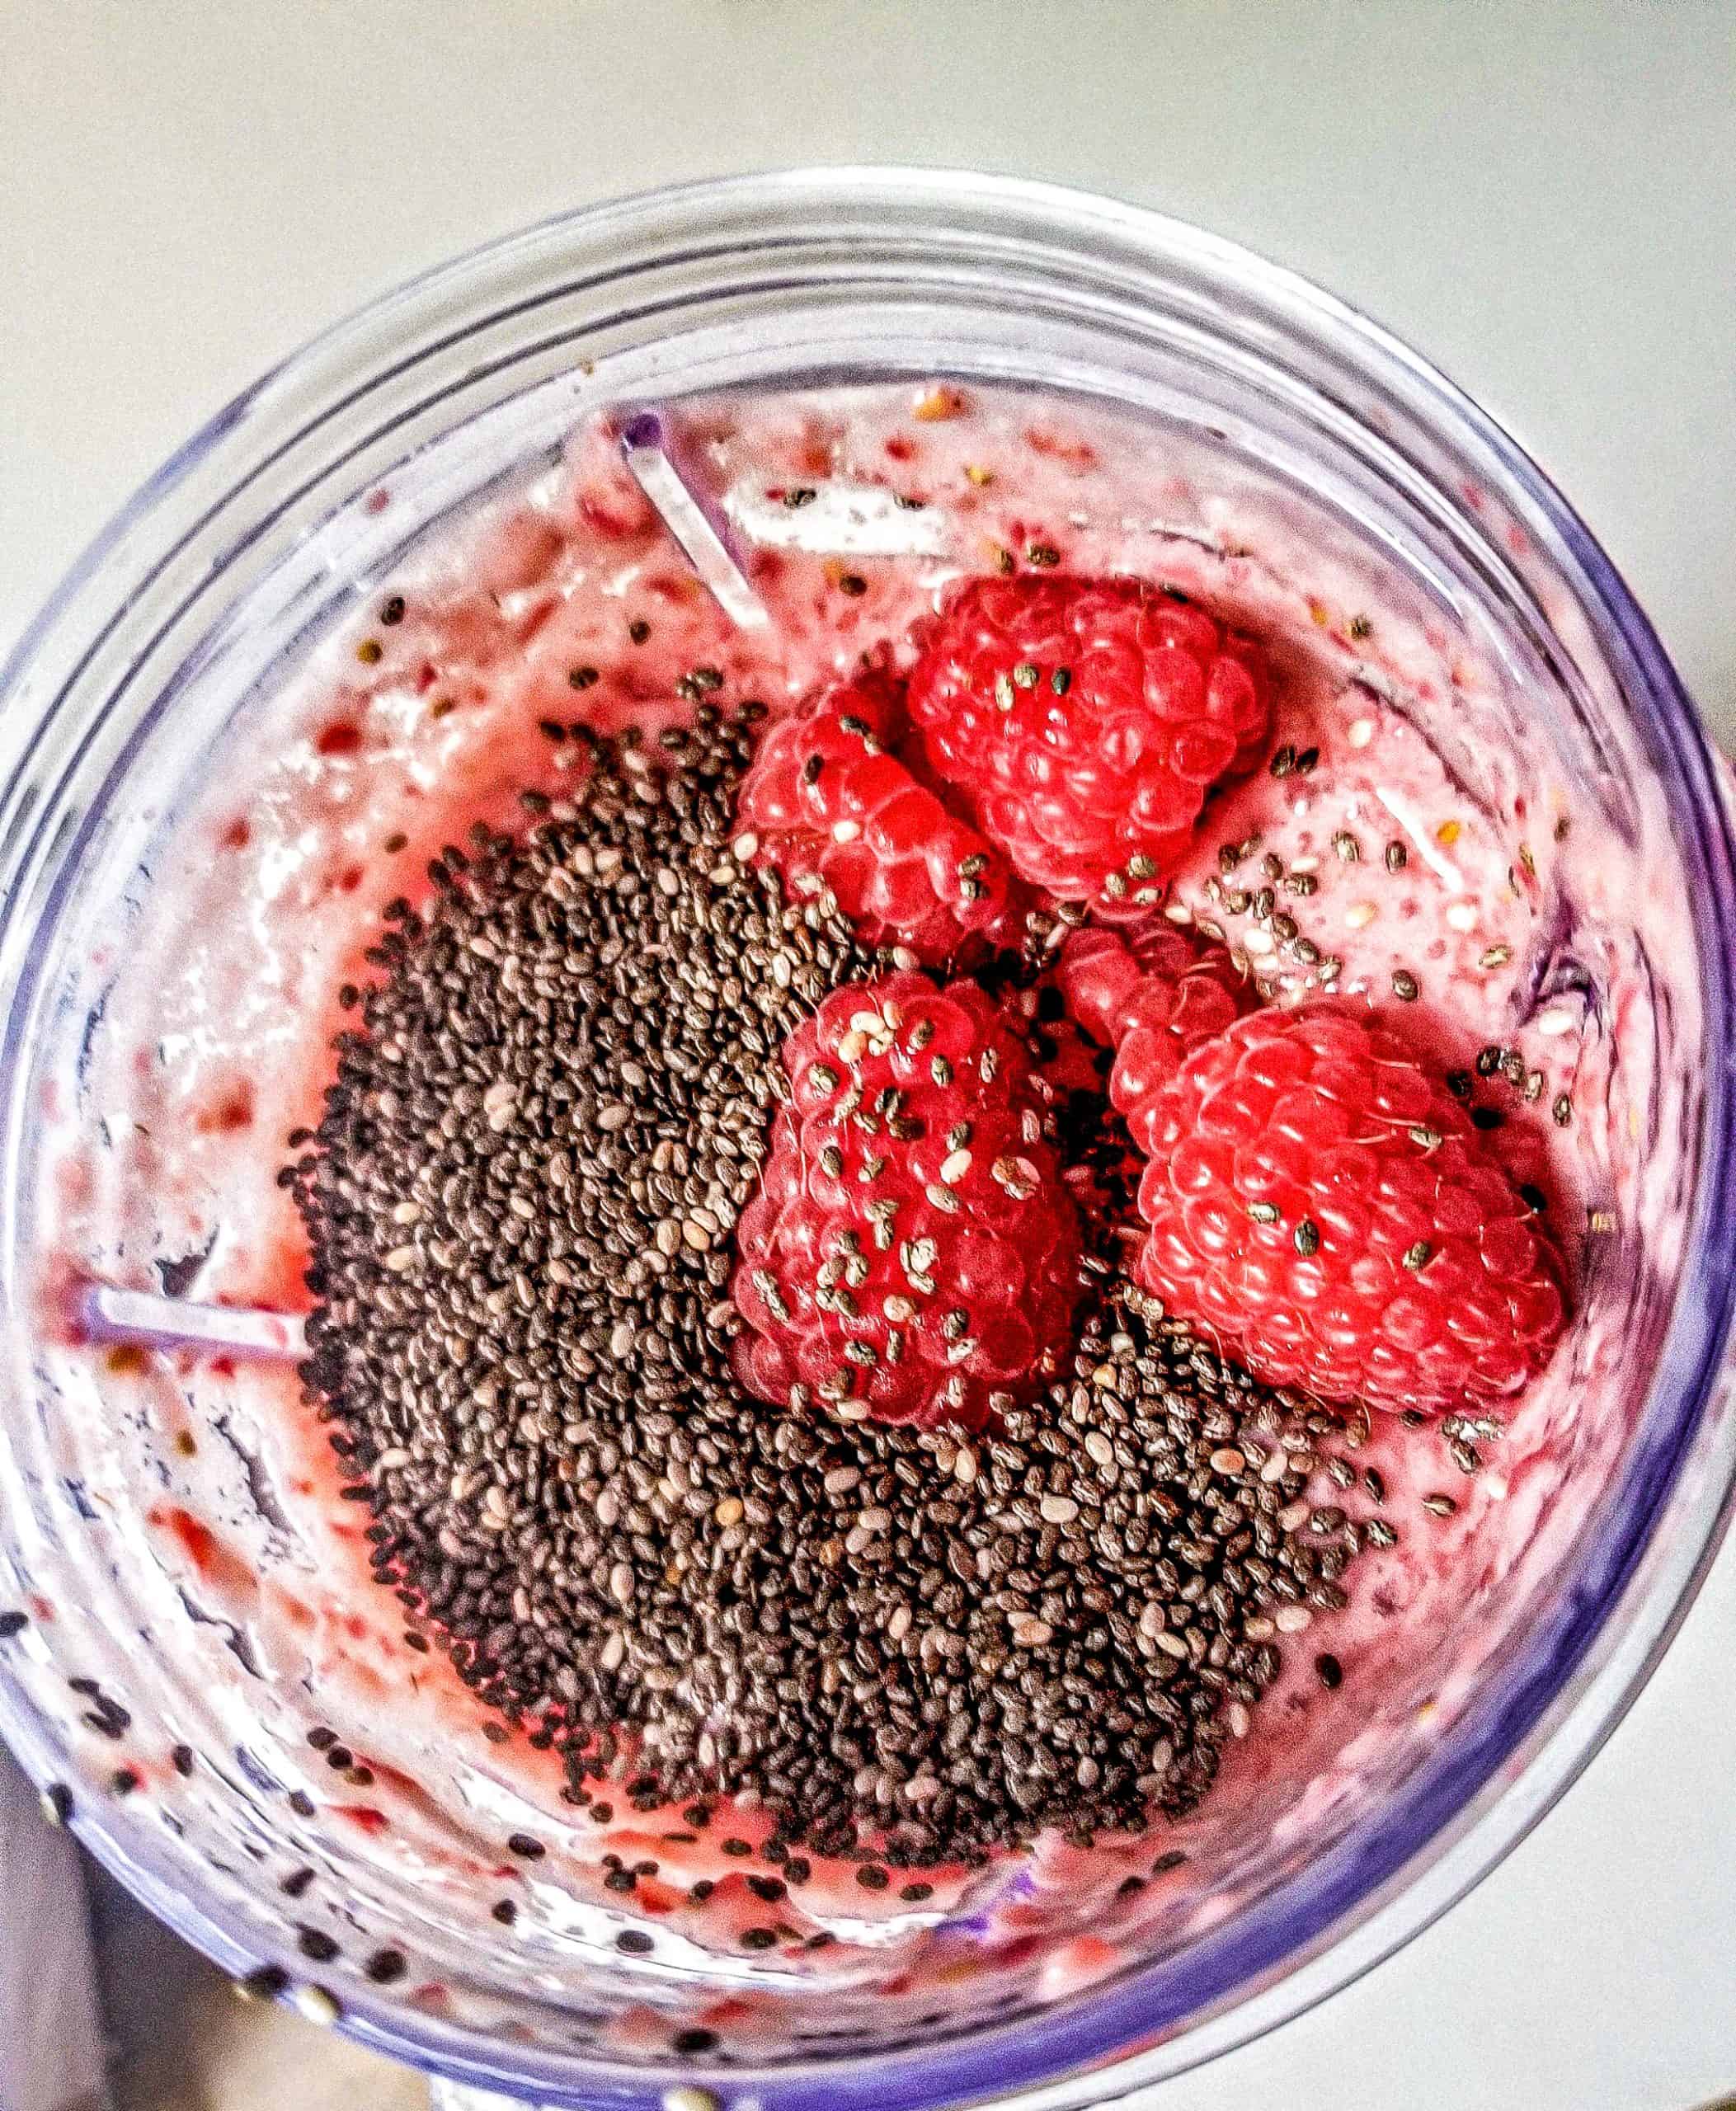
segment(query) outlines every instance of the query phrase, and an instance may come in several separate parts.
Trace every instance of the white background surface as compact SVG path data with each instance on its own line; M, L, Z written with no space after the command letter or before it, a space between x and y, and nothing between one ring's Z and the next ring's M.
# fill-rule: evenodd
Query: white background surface
M0 0L0 650L106 515L196 422L329 317L448 253L562 206L675 178L807 160L898 159L972 164L1100 187L1192 218L1307 270L1412 339L1517 430L1583 512L1640 593L1720 736L1736 740L1736 10L1718 0L1439 0L1304 5L1284 0ZM1727 1554L1658 1676L1587 1778L1496 1875L1439 1926L1323 2010L1160 2093L1161 2111L1683 2111L1736 2088L1736 1565ZM416 2091L289 2021L217 2006L162 1939L122 1917L115 1945L139 2039L129 2100L154 2111L415 2103Z

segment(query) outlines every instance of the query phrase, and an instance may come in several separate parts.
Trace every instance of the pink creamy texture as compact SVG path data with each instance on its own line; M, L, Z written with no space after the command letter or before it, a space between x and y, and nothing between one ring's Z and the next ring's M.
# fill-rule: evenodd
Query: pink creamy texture
M1221 933L1277 1003L1330 982L1390 1012L1447 1068L1499 1041L1542 1075L1531 1108L1569 1267L1582 1265L1587 1209L1623 1197L1652 1086L1644 1051L1646 994L1617 935L1601 961L1605 1016L1591 1021L1580 994L1530 991L1557 895L1569 881L1583 919L1625 929L1565 801L1483 755L1477 784L1444 763L1417 722L1442 712L1468 725L1503 679L1422 612L1368 605L1368 581L1177 470L1149 438L1031 398L882 390L707 407L689 425L695 457L758 545L753 576L772 617L763 632L734 631L694 579L599 427L579 434L562 467L434 544L256 717L160 858L139 938L116 957L81 1098L102 1106L110 1148L92 1150L70 1090L44 1117L64 1134L43 1295L53 1301L75 1270L153 1289L153 1262L212 1247L188 1294L207 1300L304 1305L299 1226L275 1178L290 1126L315 1118L336 999L393 894L419 894L426 859L477 820L507 820L523 788L558 795L574 751L541 737L540 718L654 725L680 712L674 684L698 665L780 710L929 609L945 580L1051 543L1070 571L1133 571L1181 588L1267 642L1277 672L1276 740L1319 757L1306 773L1259 772L1213 804L1168 913ZM661 1958L709 1973L735 2046L781 2043L775 2002L752 2006L734 1934L774 1921L785 1934L772 1966L926 2004L934 1991L996 1972L1027 1998L1051 1998L1232 1911L1245 1883L1306 1853L1433 1716L1450 1720L1511 1609L1502 1587L1521 1561L1567 1547L1581 1519L1567 1473L1594 1478L1625 1432L1581 1406L1623 1352L1609 1332L1580 1328L1467 1479L1437 1435L1379 1418L1355 1462L1386 1477L1385 1508L1317 1483L1315 1498L1391 1520L1401 1541L1353 1565L1351 1608L1284 1638L1286 1668L1197 1818L1084 1853L1044 1839L1023 1868L922 1873L932 1897L870 1893L829 1870L770 1910L746 1889L759 1863L721 1855L721 1840L764 1838L763 1817L725 1815L694 1841L675 1812L599 1823L560 1803L558 1765L501 1733L434 1654L407 1645L400 1606L368 1581L360 1527L290 1373L68 1344L51 1302L46 1359L67 1399L100 1405L65 1441L90 1496L148 1551L163 1619L183 1629L178 1592L235 1634L203 1626L208 1718L185 1735L264 1754L278 1783L314 1798L316 1833L348 1841L341 1879L360 1900L415 1877L433 1916L511 1897L520 1934L603 1948L630 1910L657 1922ZM1269 849L1319 884L1283 905L1323 956L1320 967L1281 962L1235 897ZM611 2030L621 2052L667 2042L657 1987ZM355 1788L304 1744L308 1725L328 1724L374 1776ZM627 1908L601 1884L605 1853L658 1864ZM131 1759L166 1800L183 1791L159 1748ZM545 1859L515 1862L500 1844L515 1830L548 1843ZM1123 1897L1123 1881L1179 1849L1188 1859ZM1323 1691L1313 1658L1329 1648L1344 1666L1342 1690ZM416 1998L457 2015L450 1987L430 1977ZM139 1446L164 1463L143 1496ZM1459 1505L1447 1519L1419 1507L1437 1490ZM1419 984L1415 1004L1395 1001L1398 972ZM921 1943L963 1901L966 1924ZM703 1907L686 1891L701 1876L719 1887Z

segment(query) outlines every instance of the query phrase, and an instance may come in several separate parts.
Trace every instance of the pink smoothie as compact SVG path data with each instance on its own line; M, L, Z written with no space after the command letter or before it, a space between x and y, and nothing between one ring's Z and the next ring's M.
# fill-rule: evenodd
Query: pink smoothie
M58 1145L54 1192L43 1197L45 1351L55 1385L90 1408L60 1441L153 1579L166 1631L207 1666L203 1718L181 1733L200 1749L242 1744L267 1762L313 1839L343 1840L345 1883L363 1902L411 1882L466 1922L510 1899L515 1935L539 1957L603 1956L631 1914L654 1919L662 1979L611 2029L622 2050L667 2042L666 2008L727 2020L733 2043L781 2050L788 2032L731 1939L766 1913L747 1879L770 1873L717 1850L728 1836L758 1844L767 1827L746 1812L694 1839L676 1813L620 1812L604 1822L559 1798L561 1770L490 1718L370 1581L353 1508L286 1367L100 1349L68 1338L65 1289L78 1274L154 1289L163 1262L205 1254L176 1279L205 1300L304 1306L299 1226L276 1184L289 1129L317 1117L337 993L398 892L417 896L428 857L476 820L510 821L529 788L558 800L576 750L544 738L540 722L657 725L689 708L677 684L704 667L777 712L883 640L900 641L959 572L1019 567L1033 543L1051 545L1065 569L1160 580L1265 643L1276 671L1275 740L1297 765L1260 770L1211 805L1164 913L1221 939L1277 1004L1329 988L1392 1013L1445 1070L1473 1070L1480 1049L1511 1051L1510 1075L1475 1079L1511 1126L1517 1159L1542 1168L1561 1244L1576 1276L1595 1264L1606 1212L1632 1199L1656 1086L1633 934L1655 905L1611 900L1594 832L1540 755L1521 768L1477 734L1512 704L1513 675L1434 611L1316 548L1254 494L1214 487L1196 458L1168 454L1148 431L1016 393L888 388L708 403L685 421L691 457L734 518L771 621L732 627L694 576L623 465L607 421L576 433L559 464L440 536L327 637L209 774L201 805L177 823L140 922L107 980L80 1086L43 1110ZM915 1874L924 1895L870 1894L842 1869L817 1873L776 1908L780 1944L767 1972L825 1976L884 2013L1050 1997L1188 1936L1231 1911L1249 1881L1271 1875L1329 1836L1370 1779L1414 1762L1450 1720L1625 1432L1597 1405L1600 1379L1622 1352L1610 1334L1583 1326L1465 1471L1437 1431L1376 1416L1347 1458L1365 1481L1343 1493L1322 1473L1310 1491L1392 1526L1397 1544L1369 1545L1346 1578L1351 1604L1282 1638L1286 1671L1231 1749L1221 1780L1197 1816L1084 1852L1045 1838L1028 1859ZM170 1812L195 1793L153 1748L132 1762ZM605 1855L656 1864L627 1906L605 1885ZM439 1972L416 1997L437 2013L468 2015L470 1997ZM309 1727L333 1730L354 1762L342 1772L306 1743ZM516 1830L549 1852L514 1863L499 1844ZM1264 858L1286 876L1274 939ZM1314 1668L1329 1649L1344 1668L1329 1693Z

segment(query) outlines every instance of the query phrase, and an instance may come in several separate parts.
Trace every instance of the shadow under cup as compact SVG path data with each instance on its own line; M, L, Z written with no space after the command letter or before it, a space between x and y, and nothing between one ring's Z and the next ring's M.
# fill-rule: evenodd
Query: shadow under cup
M0 1726L38 1780L70 1786L79 1835L143 1900L234 1972L271 1964L329 1993L358 2037L434 2069L547 2103L649 2104L689 2078L742 2105L916 2106L1015 2095L1078 2104L1205 2058L1322 1996L1424 1924L1493 1863L1576 1775L1651 1668L1712 1553L1736 1447L1722 1364L1731 1296L1731 848L1705 745L1651 632L1579 523L1511 444L1406 351L1302 283L1178 225L1070 193L943 175L821 172L672 191L553 222L434 273L336 329L237 402L169 463L68 581L7 670L0 846L6 1410L0 1436L0 1601L31 1619L0 1651ZM1501 1453L1502 1497L1474 1502L1454 1544L1451 1618L1403 1621L1321 1731L1299 1732L1184 1831L1188 1861L1128 1898L998 1872L964 1913L925 1915L774 1965L674 1939L642 1961L617 1952L614 1918L500 1855L515 1825L561 1820L475 1733L447 1738L434 1707L369 1710L367 1675L400 1623L358 1561L352 1597L313 1525L322 1468L286 1371L82 1346L64 1324L75 1277L151 1287L214 1234L212 1268L247 1242L250 1199L172 1177L195 1149L195 1109L113 1051L158 1046L159 961L178 944L176 831L223 773L245 782L293 670L441 521L553 460L576 421L600 406L944 374L1096 402L1143 425L1189 496L1165 527L1216 546L1231 520L1289 588L1357 599L1418 642L1409 681L1371 661L1365 679L1422 727L1465 797L1521 840L1529 816L1568 811L1513 1023L1559 1004L1587 1014L1596 1087L1577 1107L1586 1213L1574 1333ZM261 1078L270 1088L272 1017L327 1023L320 963L272 959L256 900L233 902L218 952L225 1003L261 998ZM307 1737L325 1726L399 1791L390 1827Z

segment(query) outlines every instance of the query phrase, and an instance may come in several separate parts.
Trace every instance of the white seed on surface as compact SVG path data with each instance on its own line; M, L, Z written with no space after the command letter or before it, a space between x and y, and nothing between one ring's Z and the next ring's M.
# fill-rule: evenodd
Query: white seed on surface
M722 2111L721 2101L711 2090L689 2085L681 2085L666 2090L662 2095L662 2111Z

